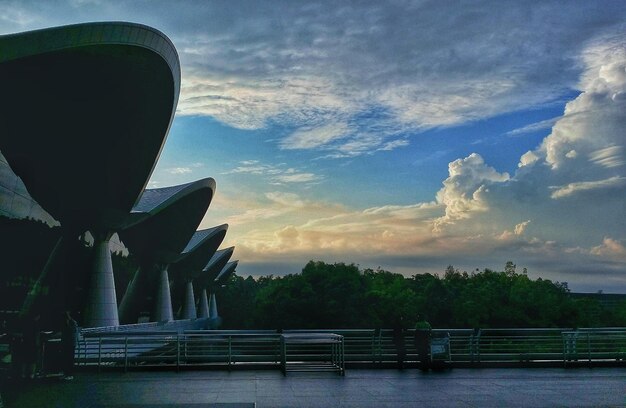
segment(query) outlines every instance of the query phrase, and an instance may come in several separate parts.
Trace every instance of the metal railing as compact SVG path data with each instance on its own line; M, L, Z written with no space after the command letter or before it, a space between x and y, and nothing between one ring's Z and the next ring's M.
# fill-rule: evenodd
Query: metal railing
M345 368L345 359L344 336L332 333L312 333L287 333L280 335L281 368L284 375L289 371L309 372L310 371L332 371L344 376Z
M334 334L342 337L343 361L348 364L364 364L375 367L397 362L399 352L398 345L402 343L406 362L414 362L418 359L414 339L415 330L404 330L400 342L392 329L330 329L326 330L286 330L281 333L272 330L244 331L190 330L180 332L174 331L149 331L85 332L76 350L76 361L79 365L103 367L121 367L125 369L146 366L170 366L179 368L183 366L216 365L230 368L235 365L269 365L281 367L281 334ZM480 331L469 329L433 329L433 336L450 336L450 365L502 363L544 363L549 362L562 364L611 362L626 365L626 328L605 328L601 329L485 329ZM326 355L332 361L330 353L314 349L301 352L294 351L298 361L315 361Z

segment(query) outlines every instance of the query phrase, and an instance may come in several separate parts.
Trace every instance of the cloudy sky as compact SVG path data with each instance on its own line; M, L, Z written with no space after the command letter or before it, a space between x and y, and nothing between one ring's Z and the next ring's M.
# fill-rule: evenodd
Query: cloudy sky
M176 44L182 64L182 89L176 117L149 186L162 187L212 176L219 190L201 227L230 223L226 245L235 245L240 276L298 272L309 259L347 262L404 273L441 272L449 264L467 272L487 267L501 270L508 259L529 270L530 276L568 282L574 291L626 292L626 1L368 1L350 2L278 1L140 1L118 2L82 0L29 2L0 0L0 34L87 21L121 20L147 24L164 32Z

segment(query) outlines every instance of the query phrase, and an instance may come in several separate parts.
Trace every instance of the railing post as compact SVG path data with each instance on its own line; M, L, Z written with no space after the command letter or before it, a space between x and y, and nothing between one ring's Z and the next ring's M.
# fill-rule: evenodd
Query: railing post
M286 343L283 336L280 337L281 353L281 368L284 376L285 375L286 377L286 363L287 365L286 356Z
M87 364L87 339L83 337L82 339L83 347L83 359L82 357L83 364L81 365L86 366Z
M100 372L101 368L101 361L102 355L101 357L102 342L102 338L100 335L98 338L98 372Z
M230 334L228 337L228 368L230 371L232 359L232 337Z
M342 376L346 375L345 374L345 345L344 338L342 338L341 341L341 353L342 371Z
M128 338L126 335L125 340L125 349L124 353L125 357L124 366L124 371L127 372L128 364Z
M180 364L180 336L178 333L176 336L176 340L177 348L176 346L177 351L176 356L176 362L177 372L179 372Z
M372 363L376 363L379 359L380 353L381 355L380 345L380 341L381 333L380 329L373 329L371 337L371 345Z
M562 350L563 362L563 366L566 367L567 365L567 357L566 353L567 349L566 338L566 334L562 332L561 331L562 345Z
M589 332L587 332L587 351L589 358L589 365L591 365L591 333Z

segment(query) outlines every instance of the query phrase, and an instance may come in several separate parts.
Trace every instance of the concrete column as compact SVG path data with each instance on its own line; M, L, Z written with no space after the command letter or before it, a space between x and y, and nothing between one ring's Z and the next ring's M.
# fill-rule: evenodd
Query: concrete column
M85 327L119 326L119 322L116 295L109 240L112 233L93 232L94 238L94 257L90 285L89 289L84 322Z
M209 308L207 295L206 290L201 290L200 297L200 301L198 309L198 317L201 318L208 318L209 316Z
M119 310L119 317L121 324L132 324L137 323L140 311L139 306L141 302L141 297L146 295L142 292L146 287L147 268L140 266L129 283L125 293L120 303Z
M154 321L173 321L173 311L172 306L168 272L167 269L169 265L159 265L160 273L160 281L158 285L158 291L155 298L155 308L151 320Z
M193 285L191 279L186 283L186 287L185 300L183 306L182 319L197 319L196 313L195 302L193 290Z
M209 316L210 319L215 319L219 317L216 302L215 294L211 292L210 297Z
M58 240L49 257L38 279L30 289L26 296L20 311L20 316L27 316L37 314L33 310L38 299L42 296L43 288L48 282L52 266L59 262L60 258L65 258L61 255L62 251L62 248L68 240L68 238L62 235ZM66 309L64 306L61 310Z

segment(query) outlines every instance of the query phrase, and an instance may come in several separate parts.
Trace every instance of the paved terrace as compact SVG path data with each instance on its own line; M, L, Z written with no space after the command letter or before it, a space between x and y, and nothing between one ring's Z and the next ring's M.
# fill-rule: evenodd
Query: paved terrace
M438 372L423 373L415 369L398 370L392 369L381 370L349 369L344 377L329 373L294 373L284 377L278 370L216 371L134 371L126 373L114 372L79 372L74 381L64 381L57 379L36 380L20 389L11 386L5 399L6 407L153 408L202 408L267 407L513 407L577 407L626 406L626 371L622 368L597 368L527 368L455 369Z

